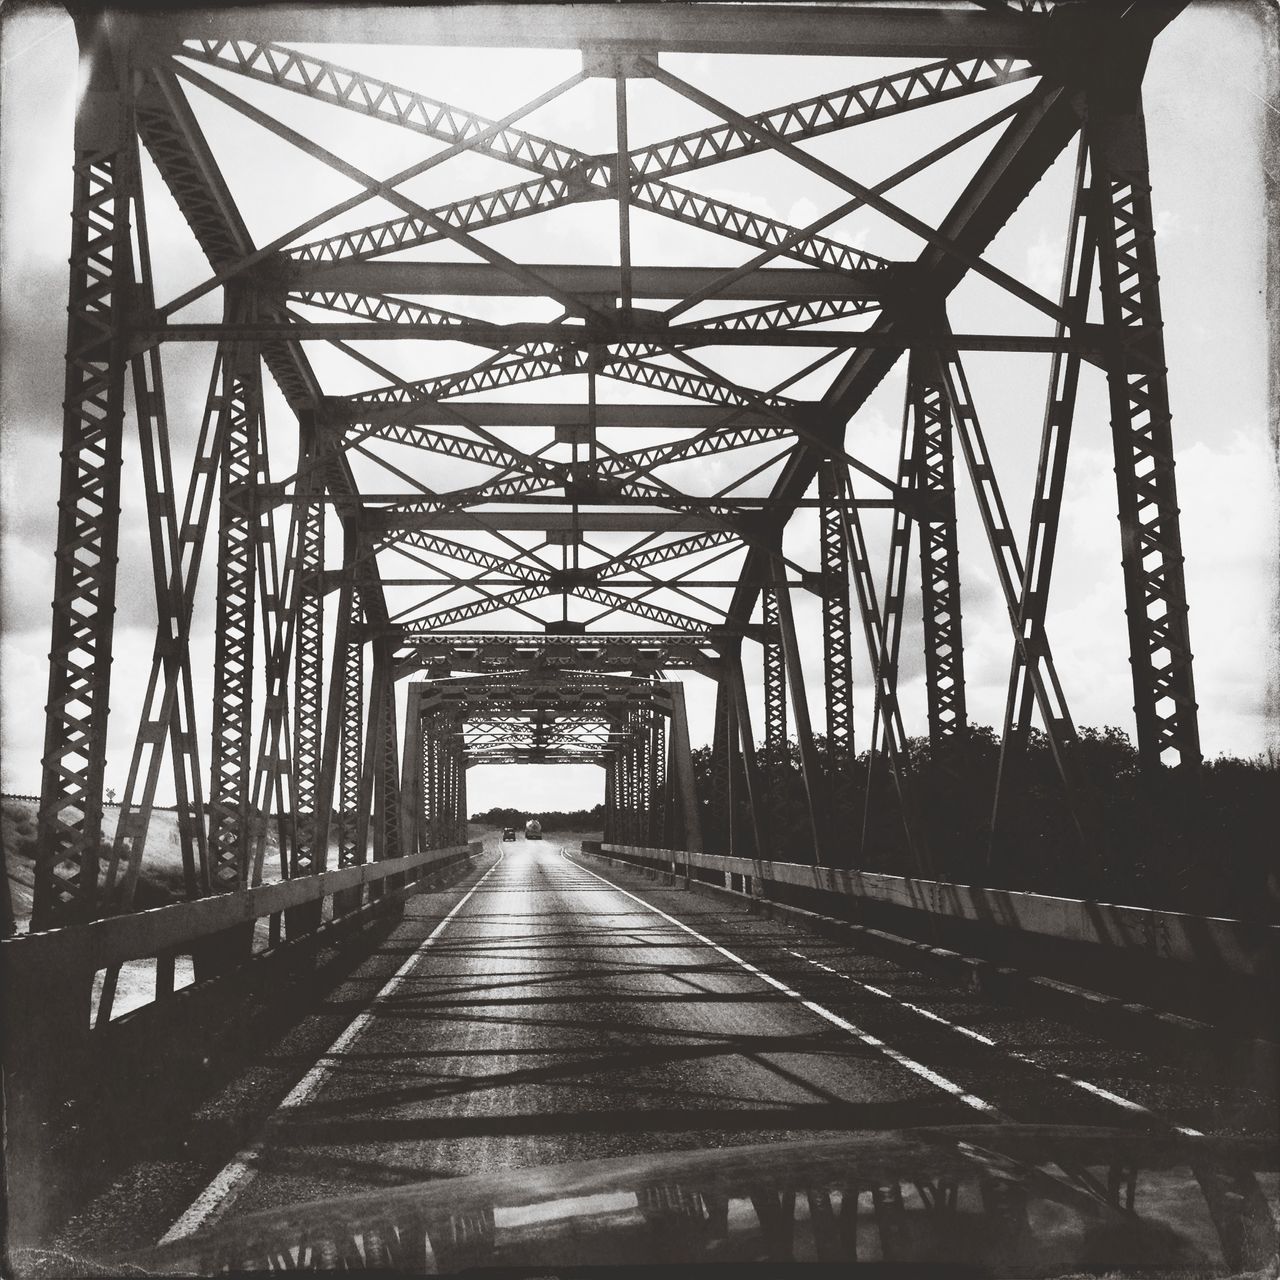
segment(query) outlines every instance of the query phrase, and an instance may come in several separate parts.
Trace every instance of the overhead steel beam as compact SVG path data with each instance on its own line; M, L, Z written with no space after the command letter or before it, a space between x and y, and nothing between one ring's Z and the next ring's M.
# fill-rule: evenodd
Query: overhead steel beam
M394 7L379 11L337 6L285 6L201 11L170 0L178 11L157 13L165 5L153 3L138 20L135 45L141 56L161 57L174 52L182 40L223 33L254 42L293 41L347 45L356 43L547 49L632 45L644 50L699 53L887 57L934 57L987 53L1035 56L1053 39L1054 25L1038 15L1002 14L938 4L851 9L843 5L715 4L589 4L562 6L485 4L461 7Z
M541 296L543 291L529 279L520 279L492 264L471 262L371 261L313 264L279 260L264 279L285 289L382 294L429 294L449 297L488 296L512 297ZM879 270L838 273L789 266L758 269L716 293L724 299L762 301L778 299L879 298L893 291L900 276L892 267ZM636 298L681 299L723 277L723 269L685 266L637 266L632 268L632 295ZM524 269L556 290L578 296L616 299L620 291L619 268L584 264L530 264Z
M657 429L706 430L722 424L738 427L777 425L773 417L753 408L730 409L722 406L681 404L657 405L569 402L522 404L474 401L459 402L446 407L425 399L406 407L364 402L344 397L326 397L322 414L327 422L377 426L388 422L403 426L458 425L460 415L473 424L485 427L550 427L612 429Z

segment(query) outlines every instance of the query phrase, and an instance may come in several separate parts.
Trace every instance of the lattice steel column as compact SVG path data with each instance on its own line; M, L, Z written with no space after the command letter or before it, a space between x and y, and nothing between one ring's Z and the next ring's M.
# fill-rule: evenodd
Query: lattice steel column
M946 389L937 359L931 354L911 353L909 375L915 468L913 493L919 525L923 623L930 744L935 758L941 760L967 727L956 522L952 424Z
M662 847L667 813L668 760L666 718L655 709L650 709L647 716L649 722L648 749L650 765L647 793L648 799L648 843L654 847Z
M405 845L400 798L402 768L399 751L392 655L390 647L380 643L374 649L374 686L371 699L370 724L377 723L376 746L377 755L373 797L374 805L374 860L397 858L411 852Z
M355 865L366 860L366 850L358 846L361 758L364 729L364 618L362 597L359 588L352 588L349 626L345 642L347 650L343 671L338 818L338 866Z
M602 843L617 843L617 783L618 757L615 752L605 759L605 809L602 836Z
M55 554L53 612L32 930L92 919L97 909L104 759L108 712L115 594L126 356L124 330L133 269L130 246L129 201L137 180L131 145L132 121L128 96L115 83L111 52L85 23L78 23L83 75L88 77L76 116L66 365L57 548Z
M1201 760L1174 463L1145 128L1139 93L1134 85L1091 92L1087 125L1097 237L1126 602L1139 756L1145 766L1184 765L1198 771Z
M247 887L248 877L247 855L250 832L250 778L253 680L255 575L258 530L256 485L262 414L261 368L255 351L243 344L231 349L225 364L223 388L224 444L220 466L220 515L209 839L211 892L218 893ZM252 320L254 306L250 296L228 298L229 321Z
M439 831L439 799L440 755L436 724L438 712L433 711L424 716L422 724L423 742L422 758L423 764L424 829L426 849L440 848Z
M838 462L827 460L819 469L819 512L823 611L825 646L825 687L830 814L834 832L843 829L852 797L852 766L854 757L853 694L849 581L849 555L838 505L841 499Z
M704 836L709 851L722 854L730 851L733 732L732 717L732 695L727 675L722 673L717 685L710 766L709 820Z
M785 665L778 630L778 608L776 588L766 587L761 591L762 621L765 631L763 646L764 708L765 749L774 763L780 763L787 739L786 682Z
M298 590L295 631L293 782L297 834L290 871L291 876L311 874L315 866L316 815L322 751L324 556L325 507L321 500L323 481L318 468L314 423L300 423L304 444L298 467L306 478L300 480L297 513L299 527Z

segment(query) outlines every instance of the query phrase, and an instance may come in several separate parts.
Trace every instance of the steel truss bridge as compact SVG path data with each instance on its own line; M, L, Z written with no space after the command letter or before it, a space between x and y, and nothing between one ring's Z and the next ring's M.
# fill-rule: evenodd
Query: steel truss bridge
M797 741L817 861L848 865L835 828L853 761L854 645L864 646L873 674L874 750L891 768L912 842L914 796L896 687L909 576L920 574L930 743L941 755L967 731L956 484L971 488L1011 632L1003 754L1018 753L1036 719L1047 734L1070 803L1073 724L1045 625L1078 385L1085 364L1104 371L1109 400L1137 737L1144 766L1196 772L1200 761L1141 90L1150 44L1181 7L1161 0L993 0L941 5L652 5L388 10L382 17L299 7L75 13L84 88L76 119L64 427L34 919L39 932L130 910L158 795L175 794L189 897L250 891L262 875L267 825L276 826L287 879L340 869L460 843L471 764L583 760L605 768L609 840L703 849L681 684L668 674L693 671L716 682L711 815L745 812L722 853L759 849L769 806L756 749ZM110 856L102 844L104 758L112 674L123 455L141 458L157 625L144 704L114 707L138 727ZM495 117L370 73L365 44L580 50L570 75ZM1029 526L1014 528L965 369L969 352L1046 356L1049 369ZM697 83L687 55L856 56L870 73L832 90L744 112ZM1048 297L998 267L987 248L1059 157L1072 167L1061 290ZM353 193L312 213L261 164L247 181L212 123L215 109L237 135L296 150ZM208 266L176 297L157 289L145 196L158 177ZM858 416L895 365L908 375L897 469L868 462ZM609 232L604 262L539 260L539 221L588 210ZM607 147L543 136L534 123L570 95L603 92L614 119ZM792 598L820 600L827 764L818 759ZM207 398L193 430L181 430L164 358L178 342L213 351ZM977 278L1034 320L1015 332L955 330L948 300ZM832 159L840 135L901 116L896 169L874 179ZM354 116L397 134L398 170L386 175L330 148L332 125ZM836 204L796 226L761 211L801 173L836 192ZM191 649L198 586L216 590L213 669L198 670ZM506 180L436 202L425 194L466 157ZM923 219L898 189L945 170L946 207ZM698 125L661 137L647 115L658 101ZM266 238L249 230L266 204L301 220ZM699 249L654 262L655 225ZM718 196L728 164L737 184L760 179L748 205ZM817 530L813 557L784 548L784 530ZM888 564L873 561L866 529L888 522ZM764 664L762 698L744 677L744 654ZM212 704L212 746L199 740L197 709Z

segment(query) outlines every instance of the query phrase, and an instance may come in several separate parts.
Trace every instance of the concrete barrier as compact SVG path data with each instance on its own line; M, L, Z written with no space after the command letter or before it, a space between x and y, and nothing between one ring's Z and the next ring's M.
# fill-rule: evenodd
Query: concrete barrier
M722 875L726 889L731 887L730 877L747 877L754 888L772 882L1063 941L1113 948L1250 977L1274 976L1280 968L1280 927L1144 908L825 867L615 844L600 844L600 853L676 875L689 875L688 868Z

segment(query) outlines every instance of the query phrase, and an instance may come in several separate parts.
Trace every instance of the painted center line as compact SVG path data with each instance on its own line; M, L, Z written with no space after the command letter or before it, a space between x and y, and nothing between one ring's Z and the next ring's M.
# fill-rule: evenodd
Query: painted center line
M691 927L570 858L562 849L561 857L576 869L590 875L680 929L755 977L789 997L820 1018L844 1031L913 1074L949 1094L973 1109L999 1120L1007 1119L993 1104L967 1091L961 1086L875 1037L832 1011L808 999L775 977L696 931Z
M405 980L444 929L500 865L506 853L502 850L498 860L455 905L376 994L366 1008L351 1022L279 1104L277 1111L299 1107L312 1098L333 1070L336 1062L366 1027L379 1009ZM159 1241L162 1245L186 1236L208 1225L229 1208L256 1175L262 1149L260 1141L236 1154Z

